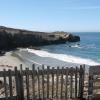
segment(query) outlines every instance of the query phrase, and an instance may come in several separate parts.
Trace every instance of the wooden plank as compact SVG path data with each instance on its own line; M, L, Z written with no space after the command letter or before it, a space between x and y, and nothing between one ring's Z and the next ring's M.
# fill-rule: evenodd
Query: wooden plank
M28 73L28 75L32 75L32 70L29 70ZM5 72L1 71L0 72L0 77L3 77L3 73ZM26 70L23 70L22 73L23 76L25 76ZM8 77L9 73L10 72L6 71L5 76ZM47 69L44 70L44 75L47 75ZM14 75L15 77L15 72L13 71L11 71L13 77ZM54 70L51 69L49 74L52 74L52 71ZM41 69L39 74L42 75L42 71ZM61 74L61 69L59 69L59 74ZM69 71L70 73L72 69L69 69ZM73 71L75 71L75 68L73 68ZM54 71L56 74L56 69ZM18 72L20 72L19 70ZM79 72L79 69L78 70ZM64 74L65 76L65 73Z
M5 76L8 77L9 75L9 71L5 71ZM4 77L3 76L4 71L0 71L0 77ZM15 72L13 71L11 71L13 77L14 75L15 77Z
M23 73L22 65L21 63L20 68L20 91L21 95L20 93L21 97L21 100L24 100L24 90L23 79L23 75L22 71Z
M16 95L17 95L16 99L19 100L20 98L20 93L19 89L20 89L19 85L18 72L17 67L15 67L15 76L16 88Z
M8 96L7 89L8 91L7 87L7 83L5 74L6 70L7 69L2 70L5 72L3 74L4 82L5 94L5 100Z
M83 99L83 95L84 87L84 78L85 70L85 66L83 64L81 67L81 83L82 81L81 86L81 96L82 98L80 99Z
M45 99L44 92L44 65L42 65L42 99L44 100Z
M89 74L98 75L100 75L100 65L96 66L90 66L89 69Z
M93 90L97 90L100 89L100 86L93 86Z
M84 91L84 87L85 83L84 85L85 75L85 65L83 65L82 67L83 71L82 69L83 73L82 74L82 79L83 85L82 83L83 87L83 90L81 91Z
M35 64L33 64L32 67L32 80L33 92L33 100L35 100Z
M40 82L39 71L39 66L38 69L37 77L38 81L38 96L40 100Z
M50 80L49 77L50 79L49 75L52 74L52 99L54 96L54 90L53 92L54 88L54 72L56 75L56 80L57 78L56 83L56 96L58 99L58 95L59 81L59 74L61 74L61 93L60 95L62 99L63 95L63 75L66 75L66 72L63 67L63 70L58 67L56 71L53 67L53 69L49 69L49 68L48 66L47 70L42 71L41 69L41 72L39 68L39 72L38 81L39 79L38 83L40 86L40 84L39 80L40 82L39 76L42 75L42 91L44 88L43 84L44 86L44 75L48 74L47 75L47 98L49 99L50 90L49 92L50 88L49 90L50 87L48 86L50 86L49 83L50 85L49 80ZM35 78L35 76L34 75L36 72L35 70L31 70L27 69L26 70L22 70L22 66L20 69L20 71L19 71L16 69L15 68L15 74L14 72L14 71L9 70L11 71L8 71L6 75L10 75L8 73L10 73L11 75L9 76L9 80L11 80L8 82L11 82L12 80L11 76L12 76L12 73L13 72L13 76L14 74L16 79L16 88L17 94L20 98L20 96L25 97L20 94L23 94L21 90L24 90L22 89L23 85L24 84L20 84L23 83L22 79L23 81L23 76L26 75L26 80L27 94L27 99L29 99L29 75L32 75L32 76L33 82L32 80L33 88L34 88L33 91L34 91L33 94L33 99L35 96L35 84L34 86L35 82L35 79L33 79L33 77ZM39 98L40 96L40 88L38 88ZM71 71L73 74L74 72L74 68L73 68L73 73L72 71L72 69L70 69L70 73ZM67 94L68 91L67 91L67 86L66 86L66 90L67 92L65 93ZM11 91L10 95L13 96ZM12 83L9 83L11 86L12 86ZM66 85L67 85L68 84L66 80ZM83 80L83 76L81 76L82 78ZM83 82L82 85L83 87ZM72 85L71 87L73 87ZM44 95L44 93L42 94ZM44 98L44 96L42 97ZM34 98L33 100L35 100ZM3 73L4 75L4 72Z
M29 75L28 74L29 68L26 68L26 86L27 96L27 100L29 100Z
M89 80L88 91L88 95L92 95L93 93L93 75L89 75Z
M77 98L77 92L78 94L77 89L77 83L78 85L77 79L78 79L77 75L78 73L77 68L76 66L75 78L75 98Z
M63 97L62 93L63 95L63 71L64 73L63 69L64 69L62 66L61 77L61 83L60 81L61 84L61 99L64 99L62 97Z
M93 82L100 82L100 79L94 79Z
M58 100L58 90L59 78L59 67L57 67L56 76L56 96L57 100Z
M73 90L72 91L73 87L73 72L71 72L70 75L70 98L72 98L72 96L73 92L72 94Z
M7 70L9 71L9 88L10 92L9 90L10 94L10 98L11 97L13 96L13 92L12 83L12 78L11 69Z
M52 74L52 100L54 97L54 67L52 67L52 71L53 69Z
M79 79L79 96L77 96L81 99L83 99L83 87L84 89L83 84L83 69L81 64L80 66Z
M47 99L49 99L49 71L50 67L48 65L47 67Z
M65 73L66 71L66 78L65 91L65 100L68 100L68 69L67 67Z

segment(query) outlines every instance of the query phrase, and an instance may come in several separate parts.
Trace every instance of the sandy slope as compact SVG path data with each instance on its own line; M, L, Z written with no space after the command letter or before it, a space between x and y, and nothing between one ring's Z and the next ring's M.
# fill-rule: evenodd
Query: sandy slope
M25 67L25 65L21 60L16 57L11 55L13 53L11 52L7 52L4 56L0 56L0 70L1 70L5 69L3 68L10 69L8 68L13 69L15 65L16 66L19 68L19 65L22 64L23 64L23 67Z

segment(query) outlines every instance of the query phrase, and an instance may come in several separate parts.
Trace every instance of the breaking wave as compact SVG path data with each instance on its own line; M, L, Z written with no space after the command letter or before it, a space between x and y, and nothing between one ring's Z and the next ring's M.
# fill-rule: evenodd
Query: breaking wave
M75 56L64 54L51 53L47 51L42 50L38 50L30 49L27 48L27 51L31 53L33 53L41 57L47 57L56 59L62 61L72 63L80 64L93 65L100 65L100 63L95 61L91 59L87 59Z

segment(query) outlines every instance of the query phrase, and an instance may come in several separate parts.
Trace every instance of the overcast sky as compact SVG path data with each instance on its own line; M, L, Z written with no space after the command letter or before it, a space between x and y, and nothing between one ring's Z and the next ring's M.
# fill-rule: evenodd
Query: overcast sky
M96 31L96 32L100 31L100 0L0 0L0 25L5 26L17 28L21 28L33 30L38 31L58 31L79 32Z

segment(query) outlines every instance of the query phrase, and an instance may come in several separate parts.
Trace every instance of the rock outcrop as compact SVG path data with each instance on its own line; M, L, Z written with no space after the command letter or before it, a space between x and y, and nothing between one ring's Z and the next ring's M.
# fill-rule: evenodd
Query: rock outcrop
M39 32L31 31L19 29L9 28L1 26L0 29L0 50L10 49L20 47L36 46L48 45L52 44L56 44L65 43L66 41L71 42L75 42L80 41L80 37L79 36L75 36L69 33L65 32L51 32L53 33Z
M67 41L72 42L76 42L80 41L80 37L79 36L75 36L71 34L68 34L67 39Z

